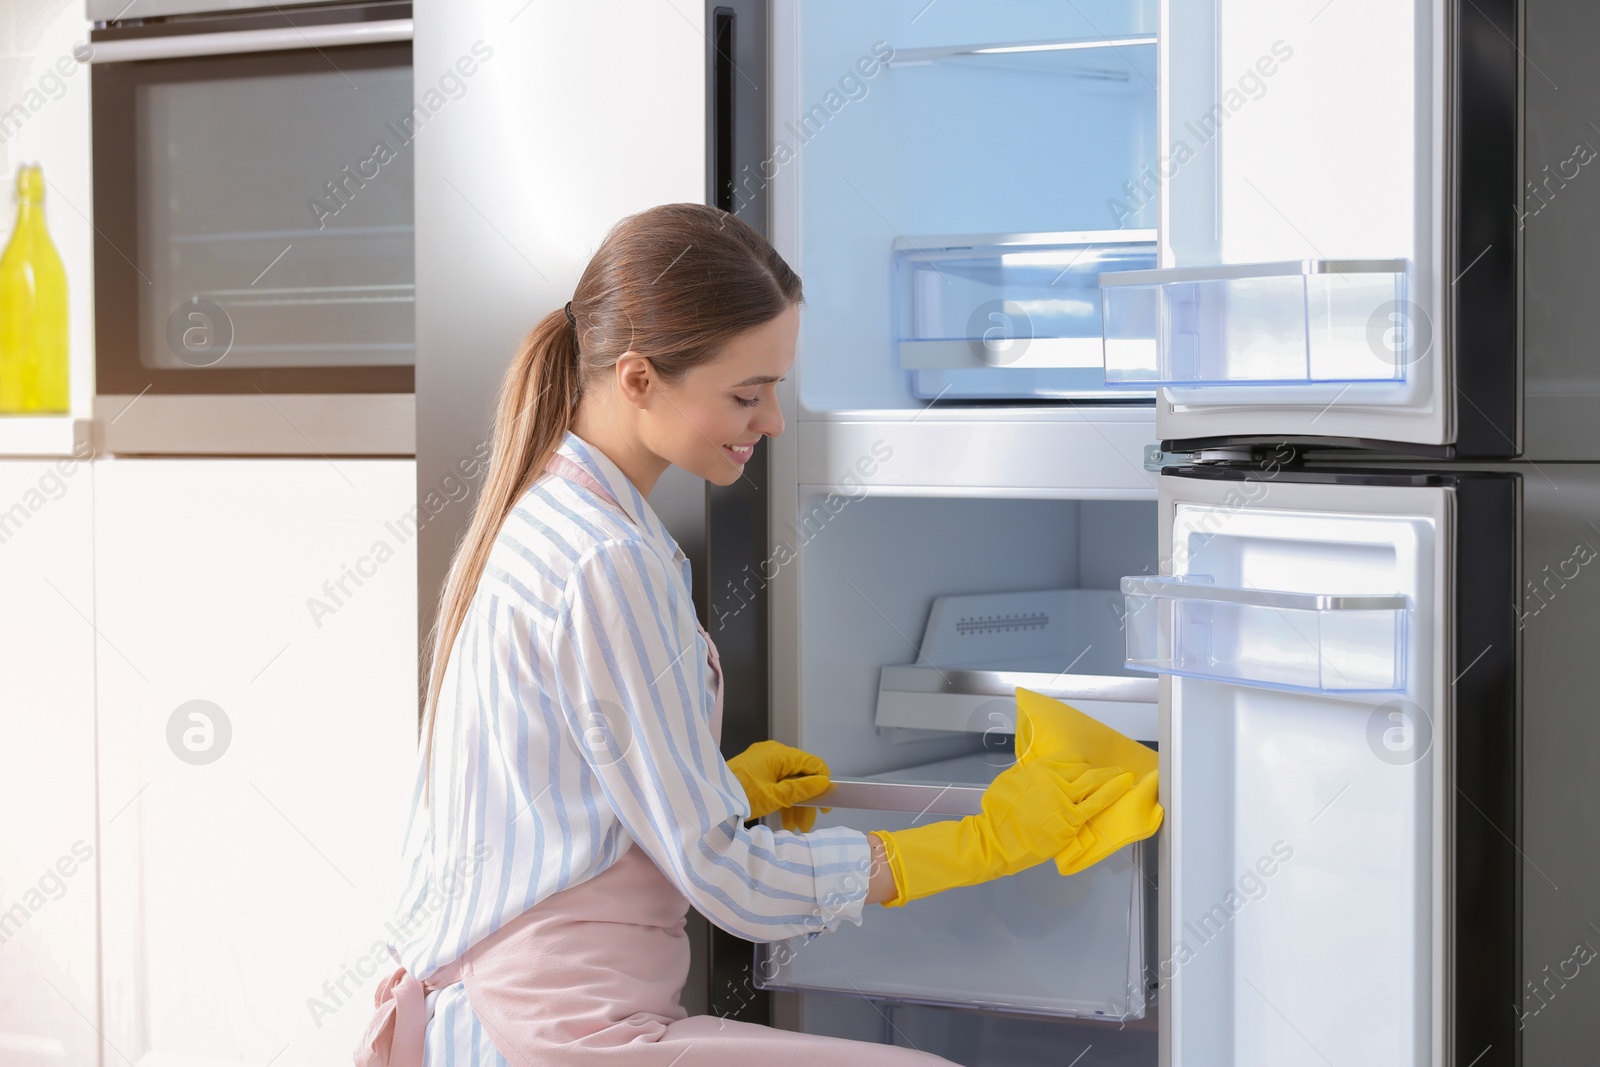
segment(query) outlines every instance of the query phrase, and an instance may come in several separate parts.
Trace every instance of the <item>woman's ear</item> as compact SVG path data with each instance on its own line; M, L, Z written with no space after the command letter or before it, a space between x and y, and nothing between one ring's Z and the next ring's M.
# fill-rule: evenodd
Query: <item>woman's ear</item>
M647 406L650 389L655 382L654 369L648 358L629 349L615 363L616 383L620 394L629 403L636 407L643 408Z

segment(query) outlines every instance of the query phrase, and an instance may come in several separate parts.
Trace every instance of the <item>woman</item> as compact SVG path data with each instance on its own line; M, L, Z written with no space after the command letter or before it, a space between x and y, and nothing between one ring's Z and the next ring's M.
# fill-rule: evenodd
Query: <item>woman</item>
M618 223L584 270L571 303L545 317L525 338L502 386L487 480L443 591L426 704L426 737L402 867L405 879L388 949L401 966L377 991L378 1010L356 1063L440 1067L458 1064L779 1065L939 1065L949 1061L901 1048L788 1032L707 1016L689 1018L677 1001L690 965L684 918L691 903L721 928L758 942L861 923L865 903L897 904L1030 866L1066 850L1084 821L1125 791L1133 775L1039 759L1007 769L985 795L985 814L884 835L840 827L812 831L815 810L792 807L828 788L826 765L814 755L766 741L725 762L719 754L722 684L716 650L694 616L688 562L645 498L670 463L720 485L734 482L759 441L784 429L774 390L794 361L801 281L756 231L720 210L681 203L648 210ZM785 830L744 823L780 810Z

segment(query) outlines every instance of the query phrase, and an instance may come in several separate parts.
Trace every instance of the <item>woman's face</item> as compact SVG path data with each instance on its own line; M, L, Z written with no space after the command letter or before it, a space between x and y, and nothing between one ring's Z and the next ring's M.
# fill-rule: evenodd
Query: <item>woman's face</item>
M785 427L776 396L776 382L788 374L794 362L799 319L797 307L791 305L769 322L736 335L717 357L692 369L676 384L657 382L661 403L651 404L641 422L642 441L654 454L717 485L735 483L762 437L776 437Z

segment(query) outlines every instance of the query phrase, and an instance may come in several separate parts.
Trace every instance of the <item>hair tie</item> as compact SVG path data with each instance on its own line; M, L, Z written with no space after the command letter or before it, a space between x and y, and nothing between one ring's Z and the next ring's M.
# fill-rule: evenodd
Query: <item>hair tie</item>
M564 307L565 316L570 326L576 329L576 322L572 307L571 301L568 301Z

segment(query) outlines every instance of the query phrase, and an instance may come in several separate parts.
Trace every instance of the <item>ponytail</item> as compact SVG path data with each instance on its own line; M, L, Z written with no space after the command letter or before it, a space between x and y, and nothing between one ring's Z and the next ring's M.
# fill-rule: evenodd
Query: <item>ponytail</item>
M577 340L565 309L547 314L522 340L503 381L493 425L491 456L484 483L462 543L451 564L433 631L424 717L425 806L431 786L431 748L436 710L451 647L464 622L495 538L514 506L538 478L574 421L579 383Z

